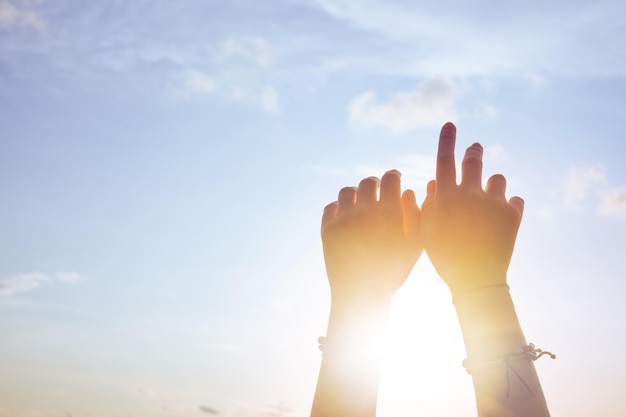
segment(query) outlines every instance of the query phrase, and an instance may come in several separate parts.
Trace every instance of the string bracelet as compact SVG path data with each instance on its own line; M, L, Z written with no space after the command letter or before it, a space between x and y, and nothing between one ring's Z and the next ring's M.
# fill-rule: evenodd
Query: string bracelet
M534 394L528 385L517 371L512 367L511 362L518 359L529 359L535 361L545 355L547 355L552 359L557 359L554 353L537 348L532 342L527 345L519 348L508 354L483 358L466 358L462 364L468 374L471 374L479 369L500 364L506 364L507 389L506 396L509 397L510 389L510 373L513 373L522 384L531 396L534 397Z
M321 335L318 339L318 345L319 343L318 349L323 353L324 353L326 344L326 337L322 336Z
M455 294L452 301L454 305L455 304L455 300L464 296L478 292L485 289L500 287L504 287L508 290L510 290L510 288L508 284L504 283L499 283L497 284L492 284L470 289L459 294Z

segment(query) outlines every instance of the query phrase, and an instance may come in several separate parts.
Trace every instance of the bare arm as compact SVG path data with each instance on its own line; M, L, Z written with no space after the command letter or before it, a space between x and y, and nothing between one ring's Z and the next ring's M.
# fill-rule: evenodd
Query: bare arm
M514 197L507 201L505 197L506 181L502 175L492 175L483 191L481 182L482 170L482 147L476 143L468 148L463 159L461 184L457 185L454 156L456 128L450 122L442 128L437 159L436 181L429 183L426 198L422 206L424 246L434 266L451 291L462 331L468 358L467 369L472 374L479 417L548 417L549 413L530 352L525 351L527 343L518 320L507 282L507 272L523 211L524 203L520 197Z
M385 328L391 300L397 289L403 284L422 250L419 240L420 211L416 204L414 195L410 190L401 195L400 176L398 171L389 171L380 180L372 177L364 179L357 188L349 187L341 189L337 201L330 204L325 208L322 220L322 235L325 263L331 290L331 309L326 337L322 344L323 356L311 413L311 417L374 417L376 412L380 367L380 360L377 349L381 333ZM376 197L380 181L380 198Z

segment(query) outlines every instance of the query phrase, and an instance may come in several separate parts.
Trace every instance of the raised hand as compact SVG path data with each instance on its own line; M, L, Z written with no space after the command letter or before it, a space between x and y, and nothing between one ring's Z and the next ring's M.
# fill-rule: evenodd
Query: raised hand
M436 270L449 287L453 295L492 285L506 284L506 274L512 254L525 203L520 197L514 197L507 201L505 197L506 181L502 174L490 177L484 190L481 183L483 150L481 144L475 143L466 150L462 165L462 182L457 185L454 152L456 136L456 127L451 123L447 123L441 130L437 160L436 180L429 183L427 189L427 196L422 207L422 235L425 249Z
M357 188L347 187L340 190L337 201L330 204L324 209L321 230L326 268L330 284L333 302L342 302L346 300L368 302L389 301L397 289L403 284L422 251L422 247L419 239L420 211L416 204L414 193L409 190L401 194L400 172L393 170L385 173L381 180L371 177L363 179ZM376 196L380 183L380 199Z
M419 238L420 214L412 190L401 195L400 173L396 170L385 173L381 180L372 177L362 180L357 188L349 187L341 189L337 200L324 208L321 230L326 268L331 290L331 308L326 337L320 341L324 353L310 417L374 417L376 413L377 395L381 360L376 350L389 313L391 299L398 288L403 284L422 251Z

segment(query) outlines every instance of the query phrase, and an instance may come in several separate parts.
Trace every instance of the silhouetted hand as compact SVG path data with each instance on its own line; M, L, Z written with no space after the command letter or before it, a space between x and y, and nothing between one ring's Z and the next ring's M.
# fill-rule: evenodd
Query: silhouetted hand
M337 201L325 206L321 230L326 268L330 284L333 303L389 302L397 289L403 284L422 251L419 235L420 221L420 211L416 203L414 193L408 189L401 197L401 187L400 172L394 170L386 172L381 180L372 176L362 180L357 188L347 187L340 190ZM377 190L380 183L380 198L377 198Z
M449 287L453 295L492 285L506 284L506 274L512 254L517 233L522 217L524 202L520 197L514 197L507 201L505 197L506 181L502 175L495 175L490 178L484 191L481 184L483 150L481 144L475 143L466 150L462 165L462 183L457 186L454 152L456 133L456 127L451 123L447 123L441 130L437 160L436 180L429 183L427 189L427 196L422 206L422 236L425 249L436 270Z

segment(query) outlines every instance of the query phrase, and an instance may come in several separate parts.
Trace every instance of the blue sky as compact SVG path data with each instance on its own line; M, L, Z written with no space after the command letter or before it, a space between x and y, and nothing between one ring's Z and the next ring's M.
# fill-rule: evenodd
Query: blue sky
M308 416L320 358L315 339L324 332L329 304L319 237L320 212L341 187L392 168L401 169L404 183L422 199L426 182L433 176L438 128L448 119L457 123L459 152L477 140L485 146L485 177L500 171L507 176L509 194L523 196L527 205L508 281L528 340L559 355L557 360L536 363L553 416L624 415L626 382L623 255L626 244L626 145L621 128L626 115L626 5L618 1L497 2L332 0L210 1L153 1L0 0L0 310L0 417ZM465 353L449 295L424 255L395 300L389 335L389 355L381 387L380 416L474 416L471 382L460 365Z

